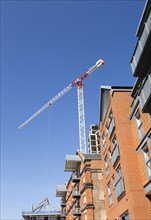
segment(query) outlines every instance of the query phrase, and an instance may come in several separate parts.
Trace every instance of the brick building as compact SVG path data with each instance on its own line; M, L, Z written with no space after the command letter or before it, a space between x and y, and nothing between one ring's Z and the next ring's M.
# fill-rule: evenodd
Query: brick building
M150 219L150 201L145 197L143 185L140 173L140 169L138 165L137 156L133 139L131 128L131 122L129 118L131 109L130 110L130 106L132 101L131 93L132 89L131 87L111 87L101 86L101 95L100 122L100 140L102 160L101 160L103 171L103 182L105 197L105 204L107 219L141 219Z
M83 219L87 220L100 219L105 219L106 217L104 202L104 195L102 185L102 178L103 178L101 166L100 167L101 162L101 158L100 154L84 154L78 151L76 155L70 155L66 156L65 167L65 171L72 173L67 185L63 185L57 186L56 195L57 196L61 197L64 202L64 205L62 205L62 213L61 218L63 219L70 220L75 219L79 220Z
M151 202L151 1L146 1L146 3L137 31L136 35L138 40L131 60L131 64L132 70L134 77L137 77L132 93L133 100L131 106L131 112L130 117L132 128L132 132L134 140L134 146L137 154L139 169L140 169L142 181L144 189L144 194Z

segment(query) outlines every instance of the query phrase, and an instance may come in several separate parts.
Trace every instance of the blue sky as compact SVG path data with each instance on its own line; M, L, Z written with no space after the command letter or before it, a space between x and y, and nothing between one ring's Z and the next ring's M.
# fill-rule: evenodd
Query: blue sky
M141 14L145 4L145 0L93 1L42 1L2 0L1 3L1 212L1 220L13 220L21 219L21 214L23 210L30 210L33 203L37 203L42 201L46 197L56 205L60 205L60 199L55 197L56 185L64 183L68 180L70 173L64 173L65 156L69 154L74 154L79 147L77 95L77 88L73 88L63 97L24 128L18 131L17 127L55 95L63 89L79 75L94 64L100 58L104 58L106 64L102 67L98 69L84 81L85 114L87 137L90 124L98 124L99 113L100 85L133 85L135 81L130 66L130 62L135 46L137 40L135 35Z

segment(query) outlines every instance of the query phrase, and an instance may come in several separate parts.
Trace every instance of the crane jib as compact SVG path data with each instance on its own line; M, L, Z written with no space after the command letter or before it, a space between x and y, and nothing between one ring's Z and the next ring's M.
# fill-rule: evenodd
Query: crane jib
M42 112L45 110L55 102L59 99L65 94L73 87L76 85L78 85L79 91L79 93L83 94L82 93L82 89L83 85L82 81L96 69L105 63L104 60L101 59L97 61L96 64L91 67L82 74L75 80L71 83L65 88L54 97L50 100L41 108L36 112L22 124L17 128L20 129L23 127L36 117ZM84 105L83 102L82 100L82 105ZM82 109L81 107L79 111ZM82 94L81 97L83 96ZM80 90L81 88L81 92ZM83 99L82 97L81 99Z
M71 83L71 85L73 88L76 84L77 86L79 82L83 80L89 75L97 68L99 67L95 65L93 66L87 70L82 74L75 80Z

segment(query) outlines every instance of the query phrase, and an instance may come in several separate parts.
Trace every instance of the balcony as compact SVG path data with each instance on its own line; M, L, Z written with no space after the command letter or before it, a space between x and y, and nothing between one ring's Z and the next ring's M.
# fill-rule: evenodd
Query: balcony
M80 190L76 188L73 188L72 191L72 197L75 198L79 198L80 196Z
M62 208L64 206L66 206L66 199L67 198L63 197L61 199L61 204Z
M125 192L124 184L123 179L121 176L120 178L116 184L115 185L116 197L119 198L122 194L123 193Z
M66 155L65 166L65 170L64 171L68 172L72 172L77 170L79 168L81 160L79 156L77 155Z
M72 182L79 182L80 180L80 172L73 172L72 177Z
M56 197L64 197L67 191L66 186L67 185L57 185L56 190Z
M112 117L112 119L109 126L108 131L108 138L110 138L115 126L114 119Z
M150 57L151 53L150 50L150 46L149 46L151 42L151 10L146 21L144 24L143 30L139 38L135 49L131 60L131 66L133 73L135 77L145 77L147 73L150 66Z
M63 208L61 211L61 218L63 218L63 220L66 216L66 210Z
M140 102L142 106L142 109L143 113L151 113L151 72L150 75L147 76L144 81L142 87L140 95Z
M81 208L79 207L73 206L73 207L72 211L74 216L80 216L81 214Z
M114 166L115 162L116 162L120 155L119 154L118 145L116 145L111 155L112 166Z

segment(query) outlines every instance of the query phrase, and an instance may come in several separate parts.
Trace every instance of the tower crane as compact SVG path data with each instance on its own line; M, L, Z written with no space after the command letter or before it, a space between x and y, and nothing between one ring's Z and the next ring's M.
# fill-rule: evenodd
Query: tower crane
M79 128L79 134L80 148L80 152L86 153L86 139L85 124L84 105L83 85L83 80L87 77L95 70L99 67L103 65L105 63L103 59L99 59L95 64L88 69L72 82L60 92L54 97L50 100L42 107L37 111L29 118L17 128L20 129L22 128L36 117L45 110L59 99L75 86L77 85L78 91L78 110Z
M41 203L36 206L37 207L32 206L32 213L42 211L40 210L47 206L51 206L50 205L48 198L45 198Z

